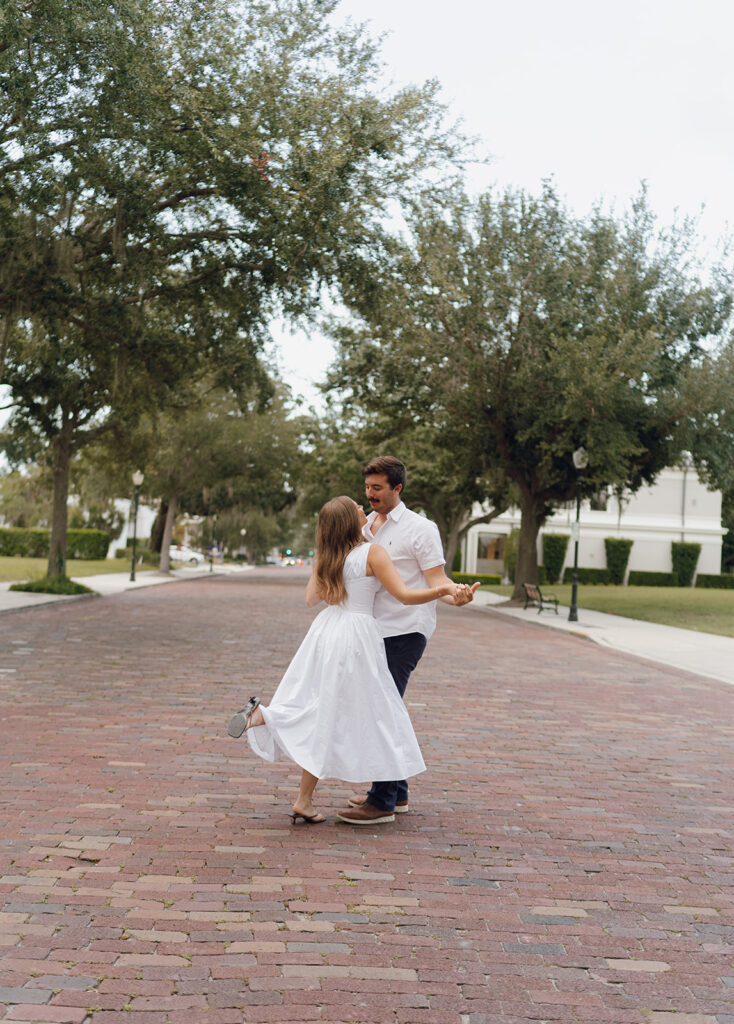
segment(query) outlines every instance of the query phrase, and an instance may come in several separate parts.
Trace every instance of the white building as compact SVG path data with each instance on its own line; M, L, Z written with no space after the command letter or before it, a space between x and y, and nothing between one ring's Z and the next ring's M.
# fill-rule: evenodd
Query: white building
M722 538L725 532L721 524L721 492L708 490L699 479L695 470L674 468L661 472L652 486L644 486L634 494L626 494L620 504L613 493L599 495L594 501L582 501L580 516L579 567L606 568L604 537L622 537L634 540L627 569L632 570L672 572L671 541L699 542L702 548L696 572L720 574ZM469 573L504 573L504 548L506 539L511 530L520 525L520 509L511 509L489 523L472 527L465 538L462 551L463 571ZM542 563L542 532L570 534L576 515L575 502L556 510L544 525L538 538L538 563ZM569 539L564 566L573 565L574 545Z
M144 547L150 535L152 527L158 512L139 501L137 512L137 524L133 523L134 516L133 502L128 499L115 499L115 508L124 515L125 521L118 537L112 540L109 547L107 557L111 559L116 557L116 551L127 546L132 541L134 527L136 532L137 543L139 547Z

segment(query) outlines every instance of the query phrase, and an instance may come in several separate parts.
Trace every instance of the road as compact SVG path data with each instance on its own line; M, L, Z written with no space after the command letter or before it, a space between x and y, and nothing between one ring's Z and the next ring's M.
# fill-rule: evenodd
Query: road
M342 1024L576 1024L734 1024L734 769L731 685L645 662L574 637L482 610L440 608L439 628L405 695L429 769L412 786L410 811L389 825L356 830L333 817L352 789L332 780L316 791L326 824L293 827L287 816L298 772L291 764L264 765L223 731L229 714L250 694L270 695L315 612L304 607L300 577L274 570L135 590L103 599L21 610L0 619L3 784L0 796L0 1019L51 1024L227 1024L326 1021Z

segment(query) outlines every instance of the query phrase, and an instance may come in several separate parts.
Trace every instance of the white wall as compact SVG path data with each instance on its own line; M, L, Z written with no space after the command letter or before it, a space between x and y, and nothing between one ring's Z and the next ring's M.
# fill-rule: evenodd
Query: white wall
M653 485L643 487L635 494L626 496L620 509L614 496L609 497L606 511L591 510L589 502L582 502L580 519L579 566L601 568L607 565L603 538L613 536L634 540L628 568L634 570L672 572L671 542L683 540L702 544L697 572L718 574L721 570L721 543L725 531L721 525L721 492L708 490L693 470L667 469L660 474ZM480 534L505 535L521 523L519 510L513 508L488 524L473 527L468 533L464 547L464 571L471 573L479 571L477 565L477 541ZM570 534L576 516L575 506L558 510L547 521L542 532ZM574 545L570 539L564 565L573 565ZM542 543L538 537L538 558L542 562Z

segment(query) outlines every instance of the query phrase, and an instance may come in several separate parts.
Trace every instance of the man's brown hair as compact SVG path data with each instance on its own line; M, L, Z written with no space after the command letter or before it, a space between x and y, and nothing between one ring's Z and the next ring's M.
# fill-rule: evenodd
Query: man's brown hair
M378 456L370 461L362 470L363 477L370 475L385 475L389 485L393 490L398 484L402 485L402 490L404 490L407 482L407 473L405 465L399 460L392 456Z

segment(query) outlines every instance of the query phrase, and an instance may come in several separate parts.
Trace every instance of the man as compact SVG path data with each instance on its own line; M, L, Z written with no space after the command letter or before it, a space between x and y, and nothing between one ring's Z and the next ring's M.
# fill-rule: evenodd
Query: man
M432 587L451 582L444 570L445 563L439 532L434 523L407 508L401 499L407 476L404 464L392 456L382 456L372 460L363 469L367 499L372 509L363 528L365 538L386 547L398 573L409 588ZM436 619L435 604L404 606L381 587L375 597L374 614L384 640L388 665L399 693L403 696L411 673L418 663L435 628ZM340 820L357 825L371 825L393 821L395 812L408 811L408 784L404 779L388 782L374 782L366 797L354 797L349 800L350 808L337 814ZM459 586L454 597L440 598L447 603L459 606L470 602L479 583Z

